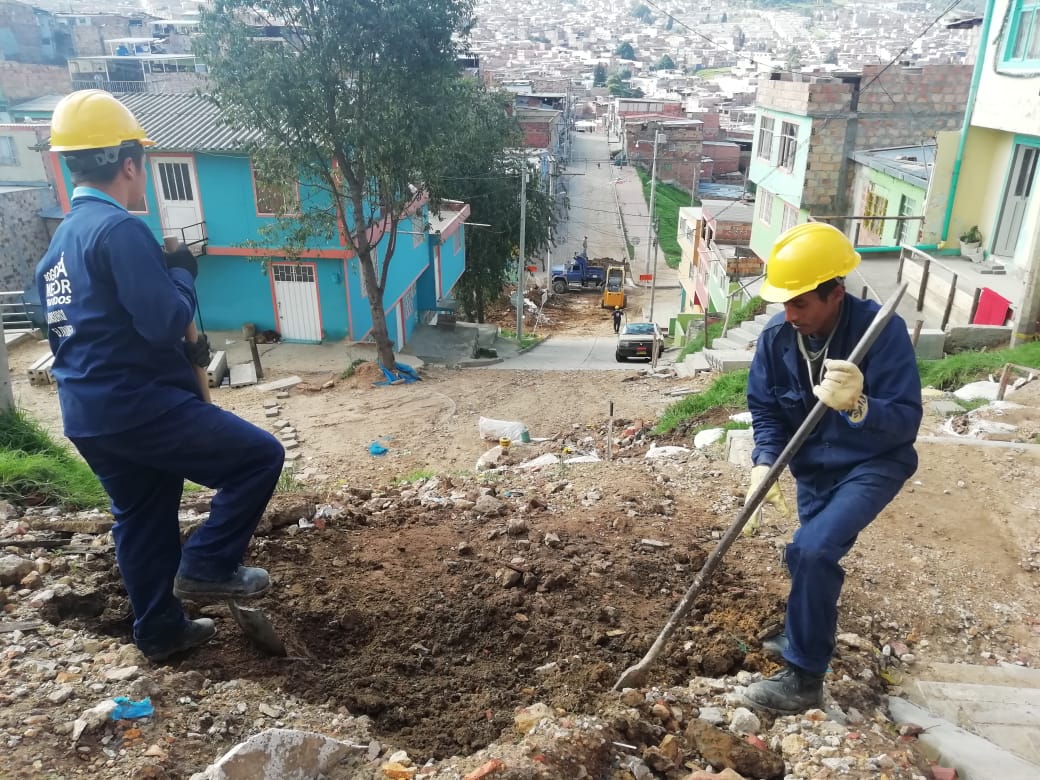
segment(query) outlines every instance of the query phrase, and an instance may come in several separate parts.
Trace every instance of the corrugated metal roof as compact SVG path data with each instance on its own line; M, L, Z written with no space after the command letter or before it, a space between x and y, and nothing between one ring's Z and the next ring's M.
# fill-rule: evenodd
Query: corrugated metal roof
M65 95L46 95L34 98L12 105L9 110L13 112L53 112L56 106Z
M217 107L203 97L190 94L161 94L140 93L117 95L118 99L131 110L148 135L156 144L152 151L188 152L193 151L222 151L226 152L243 151L248 144L259 141L261 136L259 130L239 130L228 126L222 121Z

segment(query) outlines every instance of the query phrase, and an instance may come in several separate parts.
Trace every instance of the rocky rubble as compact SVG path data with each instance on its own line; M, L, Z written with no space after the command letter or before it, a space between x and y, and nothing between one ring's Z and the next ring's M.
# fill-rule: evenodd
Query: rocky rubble
M550 651L531 661L532 689L548 696L536 702L516 696L503 737L462 758L437 760L409 752L406 742L380 735L378 724L331 696L325 701L303 696L288 680L289 668L248 680L216 661L197 671L191 656L179 666L153 666L126 640L129 618L115 567L107 515L10 511L0 531L0 681L0 742L10 755L12 777L79 774L97 778L174 778L205 771L207 778L234 777L205 767L242 741L271 729L306 730L348 745L329 778L581 778L700 780L707 778L926 778L911 736L900 734L877 707L882 680L913 664L928 643L891 629L841 635L826 710L776 719L746 709L740 692L772 668L752 651L708 642L719 630L707 621L708 608L696 611L689 633L660 663L687 684L607 693L621 661L643 651L652 635L625 625L625 604L601 600L595 587L631 571L634 590L648 600L682 587L741 500L739 489L721 490L726 470L703 462L649 463L640 458L624 465L640 471L645 491L612 484L602 463L477 476L450 476L374 489L347 486L322 494L277 494L266 515L253 554L292 558L355 536L365 548L367 535L383 528L432 527L458 529L452 552L441 562L448 587L508 606L514 626L534 623L573 602L587 621L570 629L588 657ZM682 501L705 477L714 481L707 516L720 518L695 532L677 533ZM185 535L206 517L208 493L188 494L181 512ZM154 715L112 721L112 700L151 701ZM616 541L604 542L574 530L574 515L596 518ZM418 642L415 652L443 668L444 647ZM719 575L724 590L738 596L746 586L725 571ZM568 692L579 679L603 693L578 699ZM280 662L321 666L327 658ZM615 668L592 668L611 657ZM371 704L373 718L387 706Z

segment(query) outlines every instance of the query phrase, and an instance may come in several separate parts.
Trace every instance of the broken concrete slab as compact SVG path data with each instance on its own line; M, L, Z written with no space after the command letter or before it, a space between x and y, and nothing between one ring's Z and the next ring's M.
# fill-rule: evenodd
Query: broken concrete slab
M753 435L753 429L737 429L728 431L726 441L727 459L730 463L750 469L752 467L751 454L754 446Z
M925 729L918 738L921 744L943 764L956 768L963 780L1034 780L1040 776L1040 767L987 740L934 715L910 702L897 697L888 697L889 712L896 724L912 723Z
M236 365L231 367L230 374L230 386L233 388L256 384L257 380L255 366L250 363Z
M1012 334L1012 328L1008 326L968 325L951 327L947 331L945 349L949 354L969 350L979 350L985 348L995 348L1008 346L1011 342Z
M977 734L1031 762L1040 765L1040 671L1011 665L987 666L964 664L932 664L918 671L913 681L904 687L908 698L932 713Z
M294 375L286 378L271 381L257 385L257 389L262 392L267 392L285 390L303 382L299 376Z
M239 744L202 772L191 775L191 780L308 780L322 775L336 766L352 752L357 751L363 756L368 745L355 745L339 741L318 733L286 729L268 729Z
M936 415L945 416L953 414L960 414L964 412L965 408L954 401L943 399L938 399L928 402L927 407L928 411Z

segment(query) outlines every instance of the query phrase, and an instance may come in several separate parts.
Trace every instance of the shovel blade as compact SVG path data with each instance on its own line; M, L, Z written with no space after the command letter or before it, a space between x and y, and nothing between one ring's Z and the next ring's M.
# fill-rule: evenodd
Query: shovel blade
M242 607L235 602L229 600L227 604L234 619L243 632L255 646L267 653L276 656L287 656L287 651L284 643L275 630L268 617L264 611L258 608Z

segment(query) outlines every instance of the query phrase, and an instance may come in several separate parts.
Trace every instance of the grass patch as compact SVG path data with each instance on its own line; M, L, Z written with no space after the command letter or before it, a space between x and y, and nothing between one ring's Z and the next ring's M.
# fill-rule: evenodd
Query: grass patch
M698 70L693 74L695 77L702 78L710 78L730 74L733 68L724 67L722 68L706 68Z
M407 484L417 482L437 476L435 471L427 469L417 469L393 480L395 484Z
M362 358L358 358L353 361L342 373L340 377L342 379L350 379L354 374L359 366L366 362L366 360Z
M712 409L720 407L738 409L746 408L746 390L748 375L748 369L721 375L704 392L688 396L678 401L667 408L653 430L653 434L664 434L672 432L688 419L697 417Z
M301 492L305 486L295 477L294 468L283 468L276 483L274 493L292 493Z
M930 386L944 390L953 390L965 384L985 378L990 374L997 374L1007 362L1034 368L1040 368L1040 342L1032 342L1011 348L982 352L964 352L952 355L941 360L927 361L918 361L918 368L923 386Z
M523 349L530 347L542 341L545 337L535 334L525 332L518 343L520 348ZM500 337L506 340L517 342L516 333L514 330L503 328L500 331Z
M17 504L44 505L58 505L77 510L104 507L109 502L98 480L86 464L65 447L54 441L40 425L19 409L0 414L0 498Z
M731 330L739 326L739 324L751 319L765 311L766 303L760 298L756 296L745 303L735 307L731 313L729 326ZM684 345L675 361L680 362L687 356L703 349L705 343L703 330ZM722 336L724 321L715 323L709 325L707 329L712 341Z
M655 201L654 216L658 224L658 233L661 251L663 252L666 264L673 269L678 267L681 259L681 249L677 239L679 209L693 205L690 194L679 188L658 180L655 191ZM650 174L638 168L637 172L642 182L644 197L649 205L650 199Z

